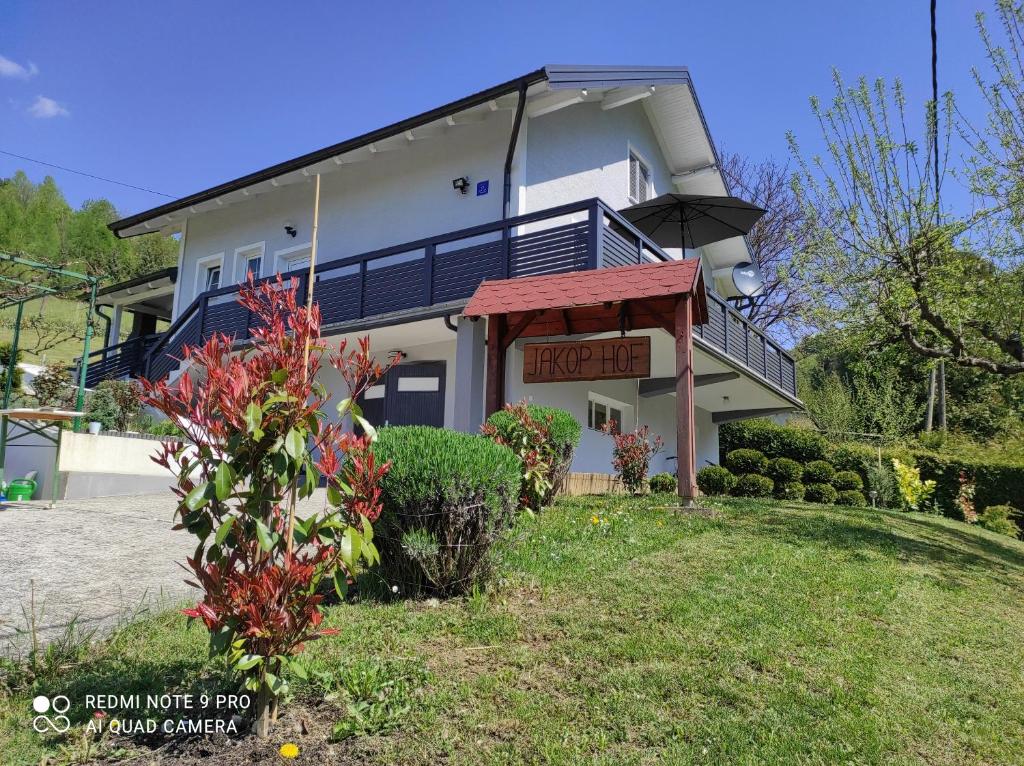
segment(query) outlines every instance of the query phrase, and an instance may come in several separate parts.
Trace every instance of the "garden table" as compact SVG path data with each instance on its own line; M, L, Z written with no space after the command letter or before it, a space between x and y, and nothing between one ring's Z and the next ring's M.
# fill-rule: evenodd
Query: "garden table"
M0 485L4 482L7 444L32 435L38 435L55 445L51 499L48 508L53 508L56 502L59 484L59 461L63 429L61 424L85 416L84 412L46 408L12 408L8 409L0 409ZM9 424L11 420L20 422L26 431L13 437L8 437ZM56 435L52 436L45 430L52 424L56 424Z

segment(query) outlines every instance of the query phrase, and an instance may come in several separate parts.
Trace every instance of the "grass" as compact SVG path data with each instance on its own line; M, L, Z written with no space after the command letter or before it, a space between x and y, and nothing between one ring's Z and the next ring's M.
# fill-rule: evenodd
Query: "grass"
M928 516L761 501L722 500L718 518L672 514L657 498L568 498L535 519L523 519L505 552L493 592L447 602L364 603L331 608L327 622L342 635L309 645L310 683L296 685L296 698L363 696L381 709L338 707L342 730L358 734L339 745L339 762L502 764L756 763L761 764L1024 764L1024 544L951 521ZM60 745L30 732L28 710L33 693L183 689L217 681L205 658L205 636L171 613L132 625L103 646L24 686L0 704L0 750L7 764L33 764Z
M37 364L44 364L48 362L61 362L70 365L82 354L83 341L79 339L66 340L41 353L35 353L28 351L37 345L38 333L33 329L23 325L18 346L23 349L22 361ZM37 300L25 304L24 322L41 312L47 319L73 323L80 335L84 333L87 305L78 301L49 297L45 301ZM11 342L13 335L13 326L16 316L16 308L12 307L0 311L0 342ZM105 327L100 319L97 332L101 337L91 345L94 350L102 345L102 333Z

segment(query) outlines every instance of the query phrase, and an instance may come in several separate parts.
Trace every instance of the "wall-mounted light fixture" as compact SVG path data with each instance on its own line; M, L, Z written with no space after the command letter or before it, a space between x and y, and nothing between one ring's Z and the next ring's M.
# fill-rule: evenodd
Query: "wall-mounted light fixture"
M467 195L470 184L468 177L464 176L452 180L452 185L454 190L463 195Z
M297 230L293 224L289 221L284 222L284 229L287 235L293 238L295 238L297 234Z

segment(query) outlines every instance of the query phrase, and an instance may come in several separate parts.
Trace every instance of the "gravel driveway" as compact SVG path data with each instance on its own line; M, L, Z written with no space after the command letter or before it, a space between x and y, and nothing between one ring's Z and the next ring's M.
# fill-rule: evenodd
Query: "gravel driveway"
M195 547L189 535L171 530L175 500L170 493L61 502L51 511L41 502L5 505L0 515L0 655L25 646L26 637L17 634L24 627L34 584L35 611L41 640L49 640L59 634L68 621L77 616L82 627L103 632L115 626L119 620L143 608L172 604L189 595L190 589L182 583L186 573L178 565Z

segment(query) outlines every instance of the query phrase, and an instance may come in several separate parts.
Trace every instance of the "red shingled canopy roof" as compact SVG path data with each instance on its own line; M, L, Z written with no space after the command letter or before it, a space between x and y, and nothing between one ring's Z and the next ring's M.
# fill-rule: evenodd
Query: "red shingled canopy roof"
M693 295L693 323L700 324L707 320L706 301L699 259L657 263L482 282L462 313L468 317L506 315L511 325L530 317L529 329L521 334L531 336L605 331L618 328L622 316L630 329L664 327L673 315L675 299L683 295Z

